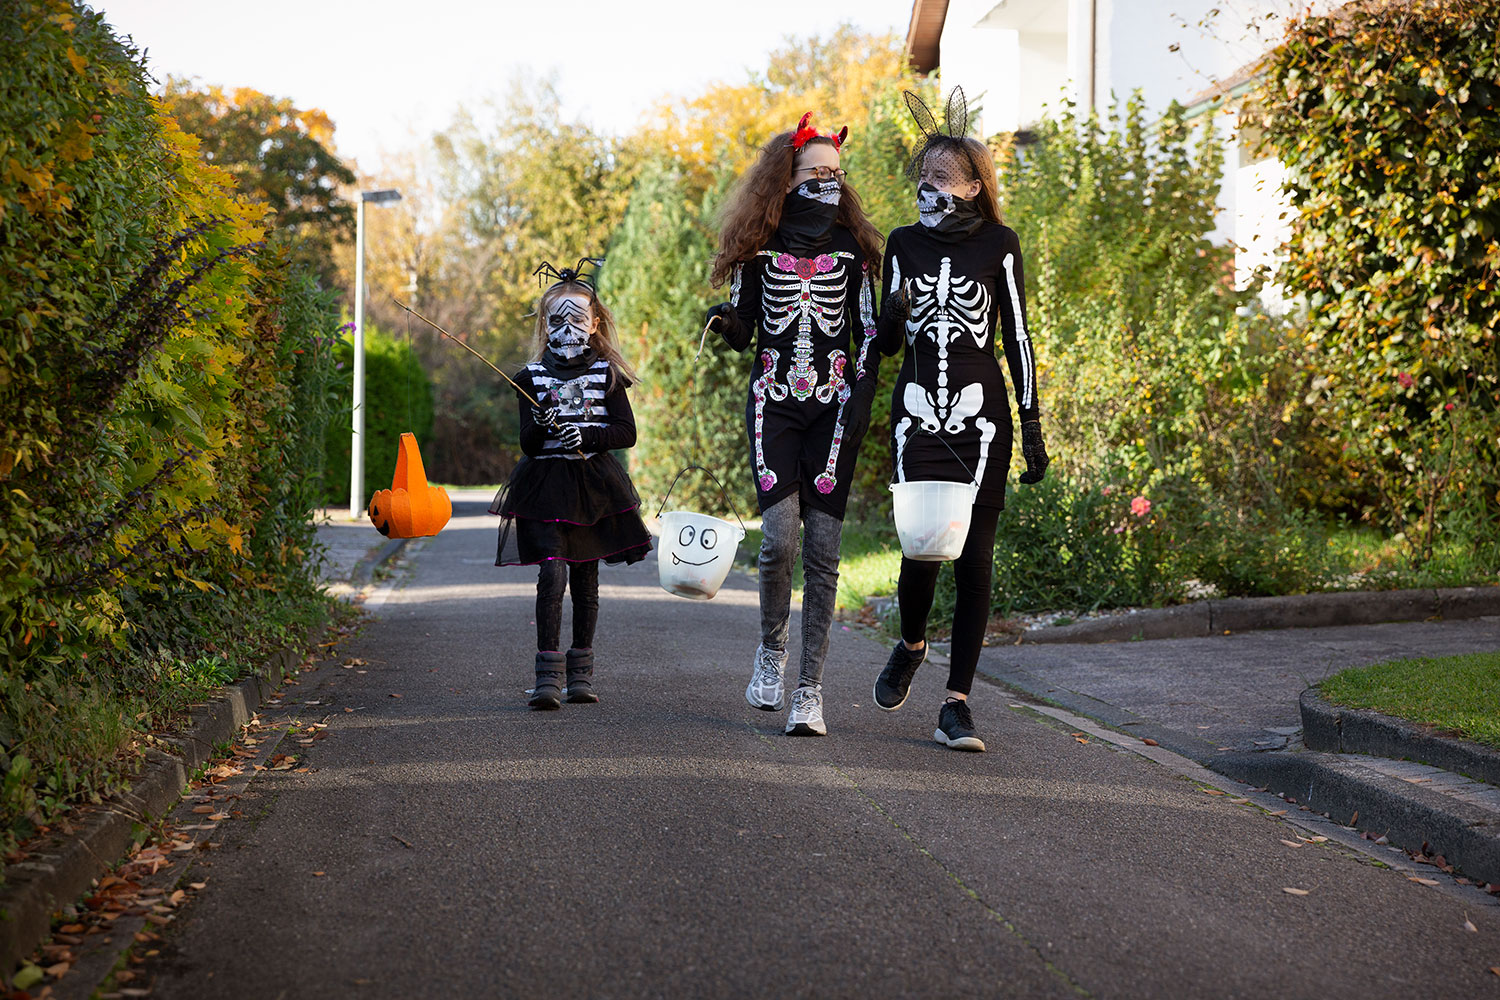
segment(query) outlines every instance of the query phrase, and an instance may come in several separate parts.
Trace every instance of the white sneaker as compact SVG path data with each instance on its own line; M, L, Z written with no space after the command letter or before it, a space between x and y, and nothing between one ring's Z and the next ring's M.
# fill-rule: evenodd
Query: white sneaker
M753 674L745 693L748 703L755 708L768 711L780 710L783 706L783 677L787 659L786 651L777 652L760 645L757 649Z
M827 736L827 730L822 711L822 696L821 687L809 687L804 686L796 689L793 693L785 733L790 736Z

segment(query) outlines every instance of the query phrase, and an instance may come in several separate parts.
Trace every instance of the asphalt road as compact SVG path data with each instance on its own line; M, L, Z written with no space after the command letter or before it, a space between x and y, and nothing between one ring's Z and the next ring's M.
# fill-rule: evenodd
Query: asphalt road
M1469 997L1500 996L1500 911L1479 895L1437 891L1332 845L1287 846L1295 828L1257 808L1209 795L1161 765L1072 735L984 683L972 700L991 753L961 755L931 742L945 672L928 665L900 713L873 709L868 689L886 654L884 645L836 624L826 679L828 739L786 739L782 715L751 710L742 696L758 634L754 581L738 572L713 602L689 603L658 588L655 562L603 570L595 687L603 701L542 714L525 709L534 649L534 571L492 567L494 521L466 504L438 538L418 543L364 630L338 651L365 664L326 663L288 692L304 721L327 718L329 738L300 753L311 770L259 776L213 850L188 875L209 884L171 925L160 957L146 965L154 998L401 997Z

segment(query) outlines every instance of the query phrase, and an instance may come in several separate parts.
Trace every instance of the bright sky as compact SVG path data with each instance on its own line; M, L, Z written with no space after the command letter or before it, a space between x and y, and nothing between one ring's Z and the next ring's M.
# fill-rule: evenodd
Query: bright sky
M554 74L566 115L606 131L625 133L663 94L692 95L714 81L739 82L788 36L826 35L845 20L871 33L906 33L913 0L530 0L365 0L361 3L307 0L90 0L116 30L147 51L147 68L161 81L169 75L198 77L205 84L249 87L328 112L337 126L336 144L342 156L355 159L364 173L378 174L381 152L410 148L448 124L457 104L476 106L487 96L502 94L517 73Z

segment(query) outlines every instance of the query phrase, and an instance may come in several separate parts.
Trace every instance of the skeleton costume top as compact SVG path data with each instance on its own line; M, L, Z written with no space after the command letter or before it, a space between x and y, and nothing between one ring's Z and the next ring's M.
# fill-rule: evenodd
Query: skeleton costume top
M1003 376L994 351L997 321L1022 423L1038 417L1035 361L1025 317L1024 279L1019 239L1012 229L977 217L963 218L973 204L924 186L919 195L922 224L895 229L887 239L884 295L905 287L909 298L905 323L881 324L881 353L894 354L904 342L906 349L894 389L891 408L893 464L897 481L976 481L979 485L977 505L1002 508L1014 429Z
M747 432L759 507L763 512L795 491L804 503L843 519L858 443L845 440L846 408L857 381L876 378L874 283L869 265L852 231L828 218L819 226L816 207L799 208L798 197L816 205L836 183L809 181L790 196L781 227L752 259L733 266L730 302L737 317L737 339L725 338L739 351L748 346L752 331L759 331L746 408Z
M611 563L640 561L650 549L650 536L638 512L640 499L625 469L610 451L634 446L637 432L627 394L628 380L590 346L589 316L570 299L556 299L547 318L548 343L539 360L527 364L515 376L520 414L520 443L524 456L497 495L489 511L502 517L495 565L528 565L553 560L580 562L601 559ZM547 422L540 421L532 399L544 406ZM564 270L567 281L577 273Z

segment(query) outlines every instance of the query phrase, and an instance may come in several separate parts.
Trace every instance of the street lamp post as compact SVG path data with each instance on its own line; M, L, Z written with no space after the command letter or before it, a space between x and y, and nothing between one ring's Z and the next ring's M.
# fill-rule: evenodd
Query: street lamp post
M364 225L366 202L377 204L401 200L401 193L393 188L370 191L361 191L357 208L356 233L356 262L355 266L352 426L350 490L350 520L358 520L364 514L364 453L363 449L364 425Z

